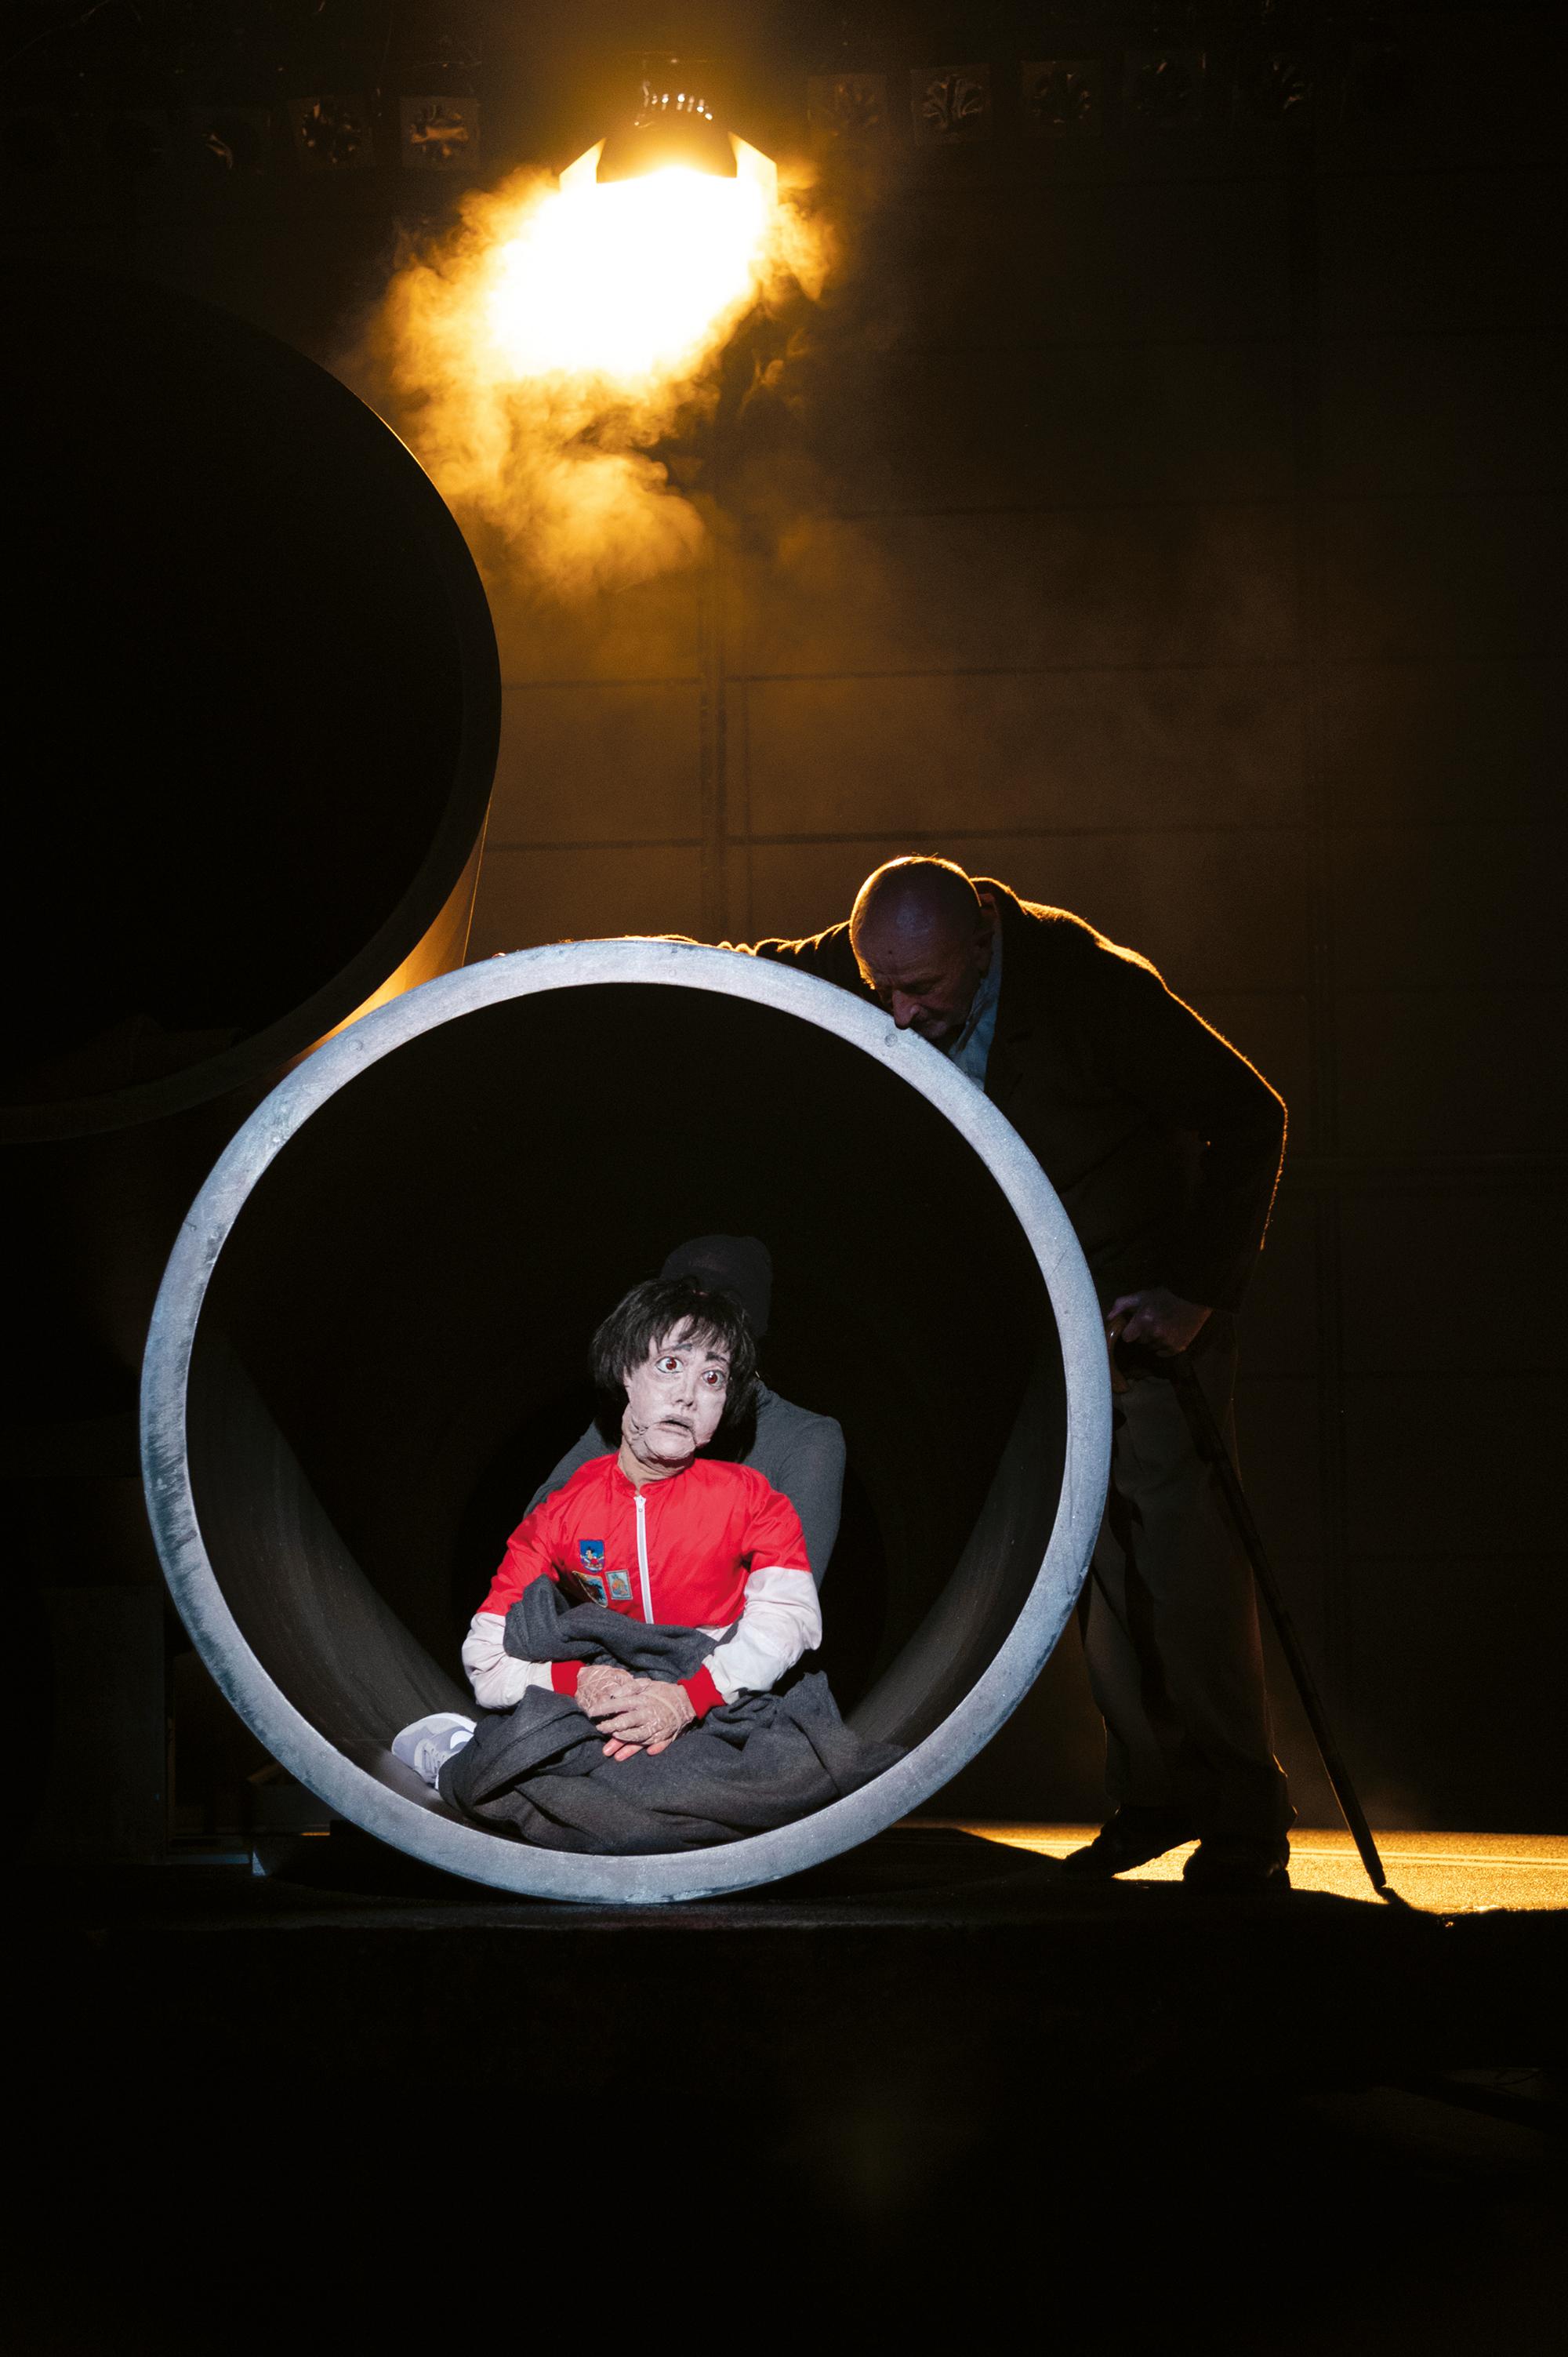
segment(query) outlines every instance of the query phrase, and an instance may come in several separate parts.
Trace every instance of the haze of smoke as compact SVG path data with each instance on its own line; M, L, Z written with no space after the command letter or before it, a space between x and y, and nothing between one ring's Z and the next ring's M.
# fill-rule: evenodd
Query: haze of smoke
M712 338L693 363L668 374L653 371L634 383L566 371L520 376L497 350L486 319L497 256L558 193L551 177L527 170L464 201L456 228L439 241L406 255L394 274L371 336L371 358L395 423L462 522L486 569L568 600L634 584L691 565L704 543L704 522L653 451L678 425L687 436L717 403L716 362L741 316L787 291L818 295L827 264L827 242L788 196L780 199L750 297L714 321Z

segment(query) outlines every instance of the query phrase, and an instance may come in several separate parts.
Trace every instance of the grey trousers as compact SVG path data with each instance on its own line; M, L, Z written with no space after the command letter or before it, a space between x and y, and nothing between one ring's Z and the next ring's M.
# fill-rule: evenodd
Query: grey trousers
M1108 1794L1113 1805L1175 1807L1203 1835L1273 1838L1294 1820L1283 1773L1274 1758L1251 1572L1226 1520L1208 1470L1197 1454L1174 1384L1147 1375L1114 1397L1112 1480L1106 1512L1079 1610L1090 1684L1106 1727ZM1236 1353L1233 1318L1215 1313L1208 1345L1193 1361L1223 1430L1229 1431Z

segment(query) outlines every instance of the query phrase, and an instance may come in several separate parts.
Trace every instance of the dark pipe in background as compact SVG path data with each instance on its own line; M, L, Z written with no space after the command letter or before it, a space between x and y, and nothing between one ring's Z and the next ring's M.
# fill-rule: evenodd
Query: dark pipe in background
M134 1394L141 1348L157 1278L181 1217L220 1149L282 1070L366 1003L462 961L498 738L500 687L485 593L455 522L419 465L374 414L315 363L227 313L152 285L55 266L6 270L3 293L15 334L0 393L13 592L8 634L18 687L9 716L15 898L4 951L7 1013L0 1093L8 1234L5 1465L34 1643L57 1624L72 1724L123 1719L139 1766L129 1777L87 1770L38 1832L52 1844L143 1853L158 1843L164 1803L147 1763L162 1751L161 1605L134 1474ZM141 1663L121 1693L113 1665Z

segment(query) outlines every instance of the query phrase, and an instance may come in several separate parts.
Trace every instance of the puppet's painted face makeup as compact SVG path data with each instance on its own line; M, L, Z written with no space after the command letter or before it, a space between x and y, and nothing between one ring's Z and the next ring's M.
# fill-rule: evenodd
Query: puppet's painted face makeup
M669 1466L682 1464L713 1438L724 1413L728 1386L729 1361L722 1348L709 1341L687 1342L684 1326L656 1342L643 1364L632 1370L626 1380L628 1403L622 1426L625 1442L643 1463Z

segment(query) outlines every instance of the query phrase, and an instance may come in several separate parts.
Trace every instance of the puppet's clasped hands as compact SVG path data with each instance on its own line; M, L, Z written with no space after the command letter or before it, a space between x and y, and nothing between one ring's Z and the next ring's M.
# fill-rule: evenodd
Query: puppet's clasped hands
M652 1754L662 1750L696 1716L694 1706L683 1686L676 1683L638 1678L629 1679L624 1690L603 1702L584 1699L586 1673L578 1686L578 1703L595 1717L607 1739L604 1749L610 1758L628 1758L645 1747Z

